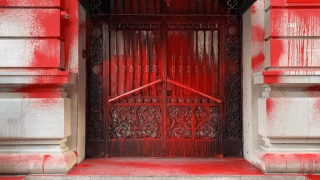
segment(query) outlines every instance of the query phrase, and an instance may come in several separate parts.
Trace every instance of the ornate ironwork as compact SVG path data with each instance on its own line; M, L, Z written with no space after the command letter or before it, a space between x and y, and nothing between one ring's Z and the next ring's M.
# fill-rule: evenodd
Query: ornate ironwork
M100 14L101 12L101 7L102 3L101 5L101 0L90 0L90 14Z
M168 133L164 134L172 138L221 138L220 121L224 121L224 112L225 114L225 121L224 137L232 139L242 139L241 83L241 22L239 16L221 16L220 22L226 20L226 24L222 24L218 27L214 24L201 23L201 27L192 24L197 22L192 22L175 26L158 26L159 23L152 23L141 20L135 24L131 23L124 24L114 21L109 30L116 32L113 36L120 39L124 37L124 47L133 40L125 39L130 35L118 33L119 29L129 29L133 32L136 28L140 31L153 31L155 29L163 27L170 31L176 31L196 28L202 30L225 27L226 36L225 41L220 43L225 45L221 55L225 56L226 70L225 85L226 110L220 109L208 100L190 96L190 93L182 91L177 91L177 95L171 99L176 100L175 104L169 104L174 102L168 101L169 105L167 109L168 117L161 117L161 109L159 104L162 100L158 100L162 94L160 90L155 87L152 88L157 97L154 104L150 104L155 96L151 94L138 93L133 95L128 99L116 102L107 110L111 113L104 112L106 98L105 93L103 71L107 69L103 68L103 45L104 43L101 16L90 16L88 28L88 38L89 42L88 59L88 107L87 130L87 138L89 142L98 141L104 142L107 137L116 138L158 138L165 135L160 132L167 132L161 128L167 128ZM124 64L120 64L122 61L116 58L126 58L128 68L122 74L132 73L126 78L130 79L130 88L124 90L135 88L134 79L140 79L139 73L144 73L143 68L142 58L140 54L136 55L132 53L125 52L126 56L121 57L115 54L110 51L109 55L117 60L118 66L115 72L119 73ZM176 62L176 71L180 73L182 78L189 74L204 73L210 72L204 64L198 67L191 67L191 55L184 56L176 56L172 57ZM144 39L144 34L140 32L133 36L139 41ZM168 127L162 127L162 118L168 118ZM105 125L106 115L110 115L110 125ZM187 62L188 68L182 69L178 65L186 63ZM176 107L177 103L188 103L188 106L182 106ZM154 76L149 76L155 78L160 76L160 72L155 71ZM162 38L157 34L159 44ZM149 38L148 43L156 40ZM154 63L149 66L154 67L158 63ZM206 35L200 33L201 37L207 37ZM130 48L123 48L124 52L128 49L131 51ZM103 127L111 127L110 131ZM138 104L133 104L129 107L130 103L140 103ZM233 9L236 4L229 7ZM203 80L209 82L210 78ZM219 37L224 33L218 33ZM214 33L208 37L214 37ZM133 58L133 62L127 60ZM148 34L147 38L153 36ZM226 1L232 4L233 1ZM152 69L147 72L154 72ZM110 133L105 137L106 132ZM185 79L180 81L185 83ZM190 82L190 86L195 85ZM220 115L223 119L219 119Z
M110 129L110 134L111 138L147 138L145 137L154 138L159 138L161 135L160 128L161 118L162 118L161 114L161 110L159 106L138 106L136 113L136 108L131 106L112 106L110 108L111 118ZM138 122L135 121L138 119Z
M242 90L241 83L241 75L242 77L241 70L241 47L240 18L242 17L236 16L229 16L227 18L226 33L227 31L226 40L226 53L225 55L227 63L226 68L227 66L226 73L226 138L233 138L242 139L242 123L241 94Z
M147 137L156 138L160 137L161 135L160 128L161 118L162 120L161 112L161 108L158 106L139 106L138 108L138 112L139 126L140 132L138 133L141 138Z
M112 13L123 14L173 14L171 13L178 14L222 14L227 14L234 15L239 14L238 8L243 2L243 0L229 0L218 2L217 0L213 1L201 1L197 1L198 6L194 1L194 3L190 2L186 4L185 3L186 7L181 8L173 8L172 3L175 4L175 1L182 1L180 0L161 0L168 3L164 3L157 1L154 5L151 0L151 2L141 1L147 4L139 4L139 1L132 0L130 3L128 1L118 0L114 1L114 0L105 1L99 0L89 0L89 8L90 14ZM132 6L130 11L128 6Z
M87 120L87 128L88 140L95 140L104 138L104 131L103 126L104 128L103 115L104 115L103 110L103 91L104 93L103 85L102 68L100 73L93 73L93 66L102 66L103 52L102 21L98 18L91 18L89 22L90 23L89 28L89 53L88 51L89 57L89 67L90 69L88 78L89 90L89 117Z
M169 120L169 129L168 131L169 137L182 138L191 138L192 136L192 129L191 131L192 126L191 122L192 114L192 109L191 107L183 106L171 106L168 108Z
M200 138L219 138L220 136L220 120L219 115L220 115L218 107L196 107L195 110L194 117L195 115L196 124L196 128L195 137Z
M110 108L111 115L112 121L110 124L110 128L111 138L124 138L135 137L136 132L134 131L135 121L135 111L134 107L125 106L123 107L119 106L115 106Z

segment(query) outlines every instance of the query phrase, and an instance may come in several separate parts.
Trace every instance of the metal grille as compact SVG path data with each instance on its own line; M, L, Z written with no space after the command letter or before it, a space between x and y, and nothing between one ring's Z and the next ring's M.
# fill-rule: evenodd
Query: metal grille
M220 0L110 0L110 13L115 14L216 14L220 13L225 10L221 8L225 5L218 1Z

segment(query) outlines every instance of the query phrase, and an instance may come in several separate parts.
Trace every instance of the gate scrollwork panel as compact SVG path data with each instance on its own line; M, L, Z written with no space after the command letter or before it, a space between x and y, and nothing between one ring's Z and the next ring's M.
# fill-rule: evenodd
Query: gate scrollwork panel
M110 112L112 120L110 127L110 138L145 138L147 137L152 138L159 138L161 135L160 129L161 117L162 119L160 106L110 106Z

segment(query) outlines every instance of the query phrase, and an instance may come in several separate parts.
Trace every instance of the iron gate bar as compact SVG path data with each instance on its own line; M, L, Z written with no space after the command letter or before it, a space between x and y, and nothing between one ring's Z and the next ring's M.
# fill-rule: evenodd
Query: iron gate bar
M189 87L188 87L176 82L169 79L167 79L167 81L178 86L191 91L203 96L207 98L217 102L220 103L221 103L221 100L215 98L205 94Z
M143 89L158 83L163 81L163 79L159 79L153 82L140 87L135 89L123 94L109 100L108 101L109 103L116 100L121 99L121 98L136 92Z

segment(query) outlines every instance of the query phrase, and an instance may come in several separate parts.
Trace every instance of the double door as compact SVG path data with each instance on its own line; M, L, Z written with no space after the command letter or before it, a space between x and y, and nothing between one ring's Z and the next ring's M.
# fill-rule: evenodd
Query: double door
M224 111L224 67L222 45L224 36L223 24L215 19L206 22L196 21L155 20L151 21L122 21L105 23L105 44L107 61L104 66L105 74L106 105L107 153L112 157L122 156L133 157L141 156L154 157L211 157L222 154L222 140Z

